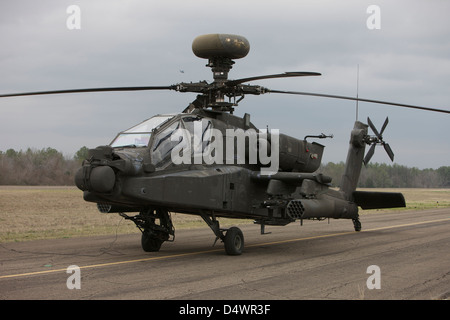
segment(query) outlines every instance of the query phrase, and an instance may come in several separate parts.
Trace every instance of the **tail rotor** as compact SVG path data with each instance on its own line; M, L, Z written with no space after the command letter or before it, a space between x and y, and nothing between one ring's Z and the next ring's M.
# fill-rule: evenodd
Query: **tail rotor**
M382 135L389 121L388 117L386 117L386 119L382 127L380 132L378 131L370 119L370 118L366 119L368 120L368 124L372 130L374 132L375 136L367 136L365 140L366 143L371 146L365 157L363 161L365 166L367 166L370 160L374 154L376 145L379 144L383 145L384 148L386 152L391 160L392 162L394 159L394 154L391 148L388 143L385 142Z

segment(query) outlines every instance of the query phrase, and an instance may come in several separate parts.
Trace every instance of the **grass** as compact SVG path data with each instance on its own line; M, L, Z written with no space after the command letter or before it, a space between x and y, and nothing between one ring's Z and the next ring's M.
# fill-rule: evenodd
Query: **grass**
M55 238L67 238L79 236L84 236L133 233L139 232L133 223L125 220L117 214L102 214L97 209L96 204L83 201L82 192L75 187L44 187L0 186L0 242L22 241ZM450 207L450 189L383 189L383 191L400 192L404 194L408 207L397 210L420 210L441 207ZM172 213L172 218L176 229L202 227L207 226L200 217L196 216ZM227 226L252 222L248 220L228 219L221 219L221 226ZM361 210L360 213L365 214L375 210ZM386 209L382 211L388 211L394 209Z
M125 220L117 214L103 214L98 211L95 203L84 201L82 191L74 187L58 187L0 186L0 243L5 242L57 238L67 238L79 236L84 236L133 233L139 232L134 223ZM205 222L198 216L172 213L172 219L176 229L206 226ZM244 220L232 219L221 219L221 226L225 226L245 222Z

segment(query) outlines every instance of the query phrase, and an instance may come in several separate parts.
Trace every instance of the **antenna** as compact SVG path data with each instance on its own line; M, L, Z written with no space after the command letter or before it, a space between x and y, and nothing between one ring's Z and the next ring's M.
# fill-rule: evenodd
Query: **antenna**
M358 111L359 105L358 107L359 98L358 100L359 92L359 63L357 66L357 85L356 102L356 121L358 121Z

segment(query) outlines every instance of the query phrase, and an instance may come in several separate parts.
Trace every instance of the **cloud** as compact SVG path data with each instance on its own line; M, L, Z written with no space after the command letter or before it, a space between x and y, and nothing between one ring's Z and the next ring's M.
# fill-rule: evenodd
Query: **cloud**
M290 71L315 71L323 73L322 77L279 79L254 82L272 89L307 91L356 96L357 70L359 64L359 93L362 97L450 109L448 84L450 80L450 23L446 16L450 6L446 1L385 1L376 1L381 10L381 30L369 30L366 26L368 1L231 1L75 1L46 1L32 2L20 0L2 4L0 12L0 35L3 39L0 54L0 92L30 91L107 86L163 85L200 80L213 81L205 60L193 56L191 49L192 40L199 34L220 32L244 35L250 42L251 48L248 57L236 61L229 78L237 78ZM84 145L92 146L109 143L116 133L157 113L180 112L196 95L171 92L140 92L10 98L0 100L0 150L50 146L71 154ZM338 162L345 159L349 135L355 119L355 102L319 98L271 95L246 97L235 112L239 115L249 112L258 127L268 126L301 138L307 134L334 133L336 138L326 141L325 160ZM421 167L449 165L450 153L448 115L439 114L360 103L360 121L369 117L380 124L389 115L390 121L386 137L401 164ZM66 7L76 3L81 9L81 30L68 30ZM374 160L389 161L379 150ZM411 156L418 141L417 154ZM426 151L428 144L434 156Z

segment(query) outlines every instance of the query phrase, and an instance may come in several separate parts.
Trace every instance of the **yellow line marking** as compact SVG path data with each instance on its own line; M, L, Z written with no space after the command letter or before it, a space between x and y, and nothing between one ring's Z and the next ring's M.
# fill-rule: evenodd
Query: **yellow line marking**
M215 249L213 250L209 250L186 253L176 254L171 255L154 257L146 258L131 260L120 261L107 263L82 266L78 267L81 269L95 268L100 267L116 265L132 263L139 262L155 260L160 260L168 258L172 258L184 256L196 255L206 253L220 251L224 249ZM27 276L31 275L44 274L67 271L67 268L63 269L59 269L40 271L27 273L7 275L3 276L0 276L0 279Z
M82 266L78 267L81 269L85 269L103 267L124 264L149 261L162 260L170 258L197 255L220 251L224 250L221 247L220 249L216 249L169 255L154 257L131 260L120 261L107 263ZM269 242L247 245L247 247L252 247L263 246L309 240L323 238L334 237L352 234L358 234L354 231L347 232L338 233L299 238L291 239ZM442 219L418 222L384 227L374 228L360 231L362 232L366 232L398 228L417 225L447 221L450 221L450 217ZM59 269L40 271L25 273L0 276L0 279L12 278L51 273L62 272L66 272L67 268Z
M315 239L323 238L353 234L358 234L354 231L345 232L339 233L314 236L303 238L299 238L283 240L271 242L257 244L249 245L245 245L248 247L261 246L268 245L285 243L301 241ZM383 230L391 229L424 224L431 223L446 221L450 221L450 218L444 218L442 219L427 221L412 223L383 227L375 228L364 230L359 231L361 232L365 232Z

